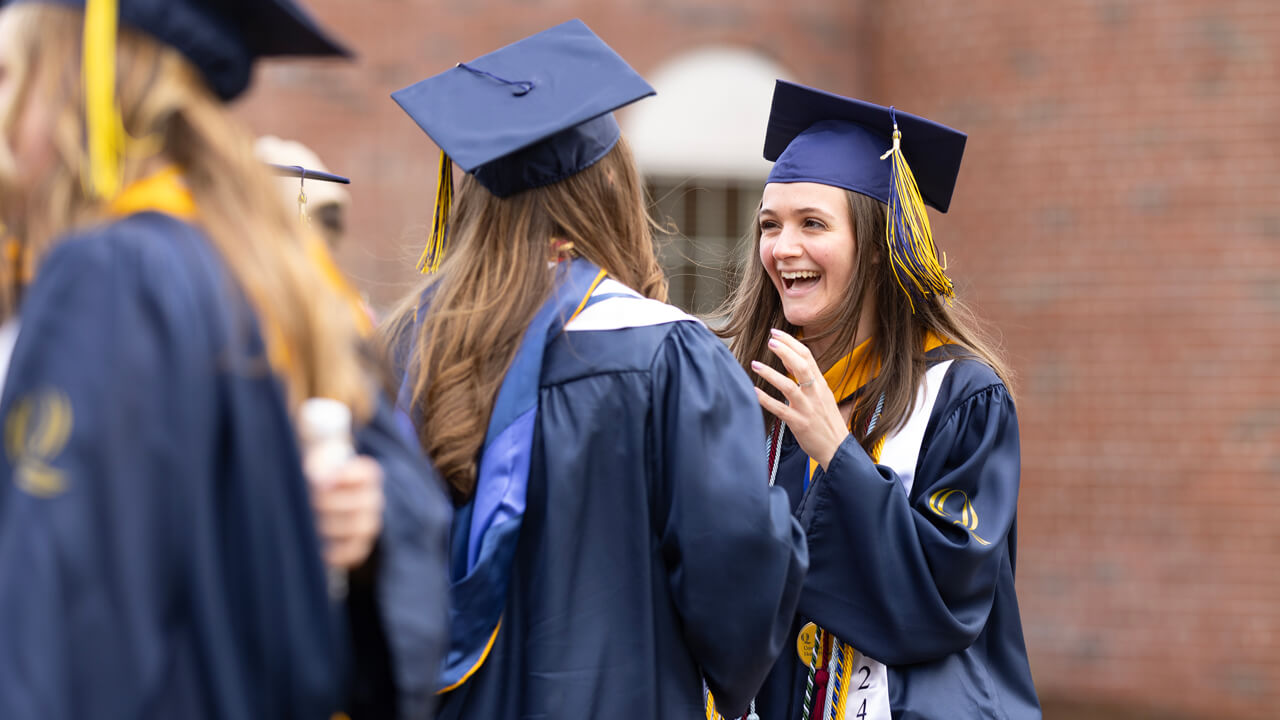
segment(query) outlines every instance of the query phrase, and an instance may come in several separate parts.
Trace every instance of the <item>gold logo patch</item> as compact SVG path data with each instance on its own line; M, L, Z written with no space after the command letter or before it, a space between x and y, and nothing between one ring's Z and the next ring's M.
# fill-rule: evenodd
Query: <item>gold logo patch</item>
M64 473L51 465L64 448L70 436L73 425L73 413L69 398L59 389L40 391L24 397L11 409L5 419L5 449L14 469L14 483L21 490L36 497L47 498L57 496L66 490L66 483Z
M817 643L818 627L812 622L808 622L802 627L797 637L797 653L802 662L807 665L813 661L813 654L815 646Z
M953 520L953 523L964 527L976 541L983 545L990 545L990 543L979 536L975 532L978 525L978 516L969 499L963 491L944 488L933 493L929 499L929 507L937 515L944 518L951 518L955 516L946 510L946 506L949 499L954 496L958 496L961 500L960 509L960 518Z

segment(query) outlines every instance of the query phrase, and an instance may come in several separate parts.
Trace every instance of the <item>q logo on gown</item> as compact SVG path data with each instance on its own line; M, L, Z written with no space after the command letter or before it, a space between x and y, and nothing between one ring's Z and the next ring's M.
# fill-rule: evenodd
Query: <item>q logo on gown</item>
M51 464L66 445L73 427L73 413L70 400L65 393L57 389L45 389L26 396L19 400L8 413L4 421L5 450L14 469L14 483L21 490L34 497L49 498L62 494L66 489L65 475Z

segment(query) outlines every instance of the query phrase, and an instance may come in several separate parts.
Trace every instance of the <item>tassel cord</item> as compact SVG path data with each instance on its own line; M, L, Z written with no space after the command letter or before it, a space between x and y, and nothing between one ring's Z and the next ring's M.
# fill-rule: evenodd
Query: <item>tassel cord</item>
M953 284L945 273L945 256L940 264L927 213L918 185L901 148L902 134L894 117L893 146L881 156L881 160L889 159L891 163L890 175L891 180L886 227L886 240L891 268L913 311L915 298L934 294L949 298L954 296Z
M437 190L430 238L417 263L417 270L424 275L439 271L448 243L448 223L453 197L453 182L452 163L447 154L442 151L440 157Z
M125 141L125 133L115 94L117 33L118 29L118 0L90 0L86 3L81 73L85 103L89 165L85 179L85 189L90 196L109 201L119 193L122 183L122 159Z

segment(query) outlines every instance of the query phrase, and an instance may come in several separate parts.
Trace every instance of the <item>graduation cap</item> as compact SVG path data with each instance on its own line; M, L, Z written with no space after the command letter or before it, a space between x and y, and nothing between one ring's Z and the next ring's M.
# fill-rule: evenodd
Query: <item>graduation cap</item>
M350 179L342 176L323 171L310 169L295 165L284 165L267 163L276 175L288 177L297 177L303 182L309 179L338 184L350 184Z
M902 111L792 83L777 80L764 148L764 158L775 162L767 183L814 182L850 190L888 204L886 232L892 268L908 299L933 293L949 297L955 295L933 244L925 204L946 213L951 200L967 136L951 128Z
M310 216L307 211L307 207L309 199L305 189L305 183L307 179L336 184L350 184L350 180L342 176L323 171L311 169L302 166L267 163L267 165L276 175L291 178L295 177L299 179L298 192L296 198L300 217L305 222L310 223ZM325 201L323 195L319 204L323 205ZM329 201L334 202L340 202L336 198Z
M455 162L499 198L563 180L595 164L615 146L621 133L611 111L655 93L652 87L581 21L576 18L394 92L392 97L441 149L440 176L431 240L418 265L424 273L439 268L447 235L448 209L453 197L451 162Z
M299 141L268 135L257 138L254 145L254 155L269 167L274 174L281 178L276 182L284 194L297 202L300 215L309 216L307 206L321 208L330 205L346 208L350 203L350 195L343 186L351 183L348 178L331 173L317 154ZM322 225L334 232L340 232L343 219L340 214L330 212L319 215ZM322 181L308 186L307 180Z
M294 0L107 0L0 0L0 6L22 2L44 2L85 9L87 16L97 11L108 11L121 25L144 32L181 52L199 70L215 93L223 100L229 100L241 94L248 86L253 62L261 56L350 56L349 52L326 32Z
M235 98L247 88L255 59L266 56L348 56L349 52L322 30L294 0L0 0L0 7L21 2L44 2L84 9L85 17L83 65L90 165L89 191L96 196L110 198L118 192L120 181L120 159L125 137L115 96L116 31L119 24L141 31L178 50L199 70L213 92L225 101Z

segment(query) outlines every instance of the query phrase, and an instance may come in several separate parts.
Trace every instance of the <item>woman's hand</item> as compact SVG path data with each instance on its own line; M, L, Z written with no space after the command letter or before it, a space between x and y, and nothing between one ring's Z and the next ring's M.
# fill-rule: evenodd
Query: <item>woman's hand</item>
M384 498L382 489L383 473L380 465L374 459L364 456L351 458L325 477L309 477L312 503L316 516L318 533L323 545L323 553L326 564L334 569L349 570L357 568L367 560L382 529Z
M836 451L849 432L836 401L809 349L803 343L786 333L774 328L768 346L781 360L785 368L796 381L759 362L752 361L751 368L771 385L778 389L787 400L785 404L756 388L757 399L763 408L785 422L806 454L826 469Z

